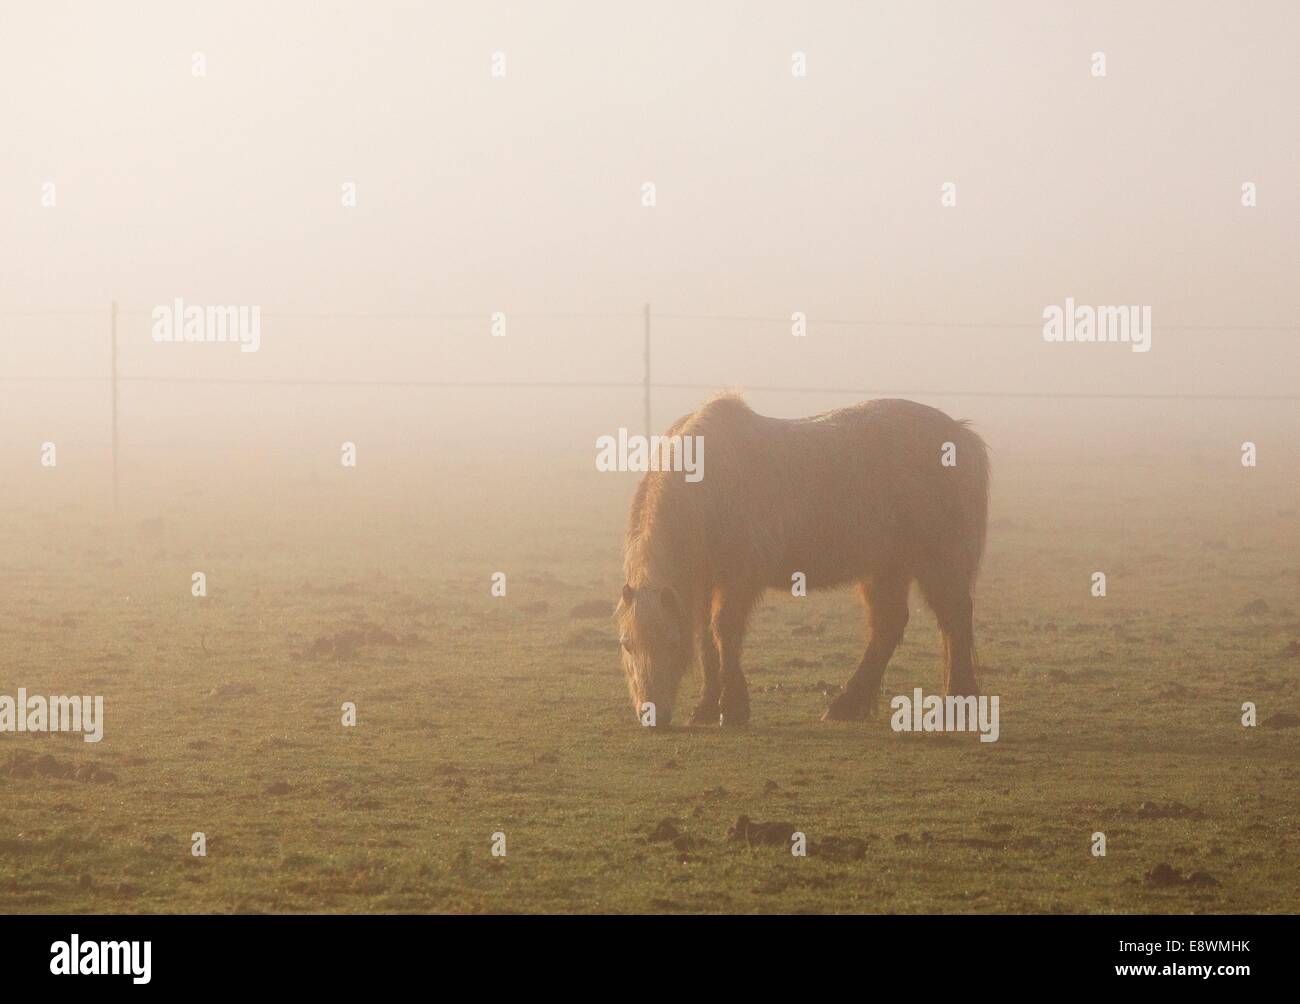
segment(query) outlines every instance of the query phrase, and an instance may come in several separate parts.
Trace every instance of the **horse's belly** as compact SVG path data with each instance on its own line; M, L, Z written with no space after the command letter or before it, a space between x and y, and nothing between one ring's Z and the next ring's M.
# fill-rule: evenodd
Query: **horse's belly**
M779 573L773 577L788 588L793 573L802 571L809 589L831 588L860 580L869 575L873 568L885 561L889 547L887 538L876 521L864 521L850 530L830 519L821 524L804 528L789 541L782 554Z
M838 555L801 555L793 552L782 562L782 566L769 584L771 588L789 588L795 573L801 573L809 589L831 588L853 582L863 577L867 570L857 555L842 554Z

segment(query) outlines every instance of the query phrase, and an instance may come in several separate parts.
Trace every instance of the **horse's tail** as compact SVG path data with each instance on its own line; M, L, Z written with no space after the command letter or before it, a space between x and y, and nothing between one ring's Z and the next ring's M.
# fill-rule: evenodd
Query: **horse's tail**
M972 586L980 565L986 543L991 467L987 444L963 420L957 435L957 462L956 469L962 526L961 533L967 575Z

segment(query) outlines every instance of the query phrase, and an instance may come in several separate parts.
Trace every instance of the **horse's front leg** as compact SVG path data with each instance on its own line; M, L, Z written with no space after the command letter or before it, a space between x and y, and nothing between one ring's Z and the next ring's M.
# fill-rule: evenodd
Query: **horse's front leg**
M717 649L710 633L706 630L697 640L698 655L702 674L702 687L699 701L692 714L691 723L697 725L715 725L719 723L720 714L721 680L721 663Z
M742 597L734 594L720 593L714 605L712 620L712 632L719 656L721 681L719 724L726 726L742 726L748 723L750 714L747 684L740 665L740 655L746 623L754 601L752 597Z
M709 594L698 612L693 624L694 642L700 667L702 684L700 698L691 718L691 723L697 725L718 725L720 716L721 668L718 650L713 637L710 624L712 598Z

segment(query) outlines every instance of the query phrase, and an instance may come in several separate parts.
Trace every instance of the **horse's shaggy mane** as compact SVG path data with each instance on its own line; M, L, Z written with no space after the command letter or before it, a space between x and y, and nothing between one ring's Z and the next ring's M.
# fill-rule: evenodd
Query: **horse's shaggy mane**
M647 582L676 582L685 570L673 566L685 550L671 544L685 545L704 522L702 511L709 494L702 488L703 482L692 485L673 471L650 471L640 482L633 501L626 535L624 564L627 582L637 588ZM758 417L738 394L723 393L715 396L695 411L678 420L665 434L669 437L702 436L710 453L706 458L706 469L717 461L719 451L727 449L744 422ZM651 541L663 541L668 547L651 548Z

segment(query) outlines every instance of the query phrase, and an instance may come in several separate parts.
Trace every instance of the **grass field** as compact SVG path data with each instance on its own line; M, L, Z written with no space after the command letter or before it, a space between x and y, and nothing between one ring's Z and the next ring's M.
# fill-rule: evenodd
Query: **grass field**
M105 739L92 745L77 735L0 735L0 912L636 912L1294 912L1300 883L1300 728L1294 728L1300 627L1300 519L1294 474L1242 469L1231 454L1071 460L997 454L989 547L975 605L984 691L1001 697L1001 739L893 733L885 707L869 724L820 724L819 713L861 655L862 619L850 592L770 598L755 617L746 650L754 723L746 730L638 728L626 693L609 616L620 585L621 535L635 475L596 474L582 455L551 463L524 455L430 460L377 458L358 468L250 465L246 457L212 455L206 469L152 490L147 469L128 471L129 495L119 520L104 512L102 473L43 472L0 500L0 693L104 694ZM940 645L932 616L917 613L886 677L886 694L940 686ZM802 829L815 849L809 857L726 839L739 815ZM1089 596L1091 573L1107 572L1108 596ZM206 572L208 597L190 596L192 572ZM357 702L359 725L341 726L342 702ZM507 597L489 595L494 571L508 574ZM1244 701L1256 702L1260 726L1242 727ZM1161 863L1195 882L1147 877ZM207 857L191 856L192 833L206 834ZM491 834L506 834L506 857L491 856ZM1106 833L1106 857L1089 853L1096 831Z

